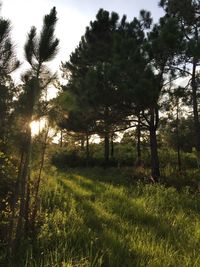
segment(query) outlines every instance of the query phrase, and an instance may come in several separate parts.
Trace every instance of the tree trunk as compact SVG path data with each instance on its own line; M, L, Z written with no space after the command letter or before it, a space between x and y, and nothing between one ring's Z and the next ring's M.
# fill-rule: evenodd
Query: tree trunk
M30 188L30 182L31 184L30 177L30 170L27 178L26 196L25 209L25 216L24 214L25 222L24 230L24 234L26 237L29 232L30 225L29 224L30 207L30 196L31 198L30 193L31 195Z
M89 136L87 132L86 137L86 162L87 168L89 165L90 151L89 150Z
M110 141L111 148L110 155L113 160L114 156L114 147L113 134L111 136L111 143Z
M104 136L104 166L107 167L108 167L109 163L109 155L110 151L109 146L109 134L107 131Z
M15 244L15 248L16 250L19 244L20 246L20 239L21 241L24 237L25 231L25 227L27 215L27 191L28 193L27 188L28 179L30 172L31 153L32 145L31 134L31 130L29 125L27 125L27 131L26 129L27 134L26 149L24 165L23 164L21 179L20 183L21 187L21 193L19 213L17 226L16 233Z
M40 71L41 63L39 63L36 77L32 80L33 84L31 86L32 91L33 89L33 94L29 100L30 101L26 124L26 141L24 149L25 157L24 166L23 164L21 179L21 189L20 204L18 220L16 232L15 245L15 249L19 248L21 242L25 236L25 232L28 227L27 228L28 208L29 199L28 201L29 193L29 189L27 186L30 179L31 160L32 144L32 140L30 124L32 120L34 109L38 101L39 75Z
M181 172L181 168L182 170L181 165L182 167L181 160L181 155L179 142L178 140L177 149L177 153L178 167L179 172Z
M63 130L61 128L60 135L60 146L62 149L63 145Z
M141 166L141 118L139 113L138 118L137 133L137 159L136 164L137 166Z
M83 152L85 148L85 137L83 136L79 137L82 139L80 141L81 149Z
M33 213L32 211L31 226L33 232L35 227L35 222L37 214L38 208L38 199L39 191L41 180L43 167L44 165L45 155L47 144L47 140L49 132L49 124L47 127L47 130L45 134L43 146L42 151L42 156L40 166L38 177L37 181L36 182L35 194L34 198Z
M195 59L193 64L192 81L192 92L193 108L194 122L196 137L196 149L198 156L198 160L199 162L200 154L200 125L198 111L197 91L196 73L196 64Z
M176 127L177 143L177 153L178 169L180 173L181 171L181 158L180 149L180 145L179 130L179 101L177 98L177 114L176 123Z
M155 182L158 182L159 177L160 177L159 160L158 154L157 139L156 132L155 128L151 128L150 131L150 141L151 157L151 173L152 177Z
M160 176L159 160L158 153L157 137L156 133L158 121L158 110L154 108L152 108L150 112L151 112L150 125L149 129L150 133L150 141L151 159L151 175L154 182L158 182L158 180Z
M106 105L104 112L104 120L105 124L104 129L105 129L104 138L104 166L105 168L108 167L109 163L110 149L109 144L110 146L109 133L109 127L108 123L109 113L109 109Z

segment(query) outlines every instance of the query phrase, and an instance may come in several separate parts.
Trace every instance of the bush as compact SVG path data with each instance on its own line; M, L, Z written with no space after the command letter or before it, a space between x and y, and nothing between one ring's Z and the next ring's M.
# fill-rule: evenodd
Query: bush
M9 157L5 155L6 154L0 151L0 190L0 198L7 196L8 192L12 192L14 183L15 181L17 170L16 166L14 164L12 157Z
M0 151L0 252L1 250L0 257L0 262L3 257L5 253L6 245L7 241L8 229L10 214L11 211L10 208L11 197L14 189L14 185L17 171L12 158L5 155L6 154Z
M62 150L53 154L51 162L54 165L60 169L64 169L65 171L67 168L84 167L103 167L105 163L104 164L104 159L101 155L101 157L94 157L94 156L87 159L85 155L79 151L72 151ZM133 166L134 164L134 159L131 157L125 157L123 158L113 158L109 160L109 167L128 166Z

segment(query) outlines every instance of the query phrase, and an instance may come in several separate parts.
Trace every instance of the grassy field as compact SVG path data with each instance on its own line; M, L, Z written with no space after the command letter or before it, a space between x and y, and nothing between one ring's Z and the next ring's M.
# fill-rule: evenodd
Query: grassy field
M108 170L94 169L92 170L76 171L64 173L55 171L45 177L42 187L41 210L38 222L38 233L35 241L34 248L30 247L26 260L25 267L35 266L64 267L76 266L89 267L103 266L108 267L131 267L140 266L175 267L200 266L200 198L198 194L190 194L186 188L182 192L178 192L173 188L166 188L160 185L145 184L134 179L129 171L122 172L118 170Z

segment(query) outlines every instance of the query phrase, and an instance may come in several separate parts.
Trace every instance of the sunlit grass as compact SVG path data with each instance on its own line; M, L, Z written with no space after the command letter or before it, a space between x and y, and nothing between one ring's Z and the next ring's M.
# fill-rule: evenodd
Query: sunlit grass
M191 195L186 191L181 193L172 188L166 188L160 185L152 185L139 182L132 183L125 181L127 173L120 174L116 171L95 170L76 171L65 173L55 172L44 177L41 193L41 208L36 245L36 251L29 253L27 257L27 266L84 266L127 267L140 266L148 267L173 266L200 266L200 195Z

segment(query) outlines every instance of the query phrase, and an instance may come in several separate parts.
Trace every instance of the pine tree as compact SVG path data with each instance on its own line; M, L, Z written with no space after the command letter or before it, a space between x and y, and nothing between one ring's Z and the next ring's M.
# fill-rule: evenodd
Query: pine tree
M26 105L25 106L26 113L25 134L25 144L24 149L22 152L22 161L20 173L21 194L20 197L20 207L19 216L16 234L16 240L17 244L21 240L28 229L28 221L29 217L28 210L29 193L28 184L30 178L31 164L32 139L31 134L30 124L33 119L34 114L37 113L38 105L43 91L46 86L54 77L48 77L48 82L44 85L43 80L44 82L43 76L46 72L45 63L53 59L57 52L58 48L59 40L55 38L54 33L57 20L55 6L49 14L44 17L43 24L43 28L38 38L36 32L36 28L32 27L28 36L27 41L25 45L25 55L27 60L31 67L30 71L25 76L25 88L24 97Z
M15 54L14 45L10 37L10 21L2 18L0 18L0 119L0 150L6 152L8 140L9 131L8 129L9 121L11 117L11 111L13 108L14 101L13 101L15 94L15 87L10 76L11 73L18 68L20 63L16 58Z
M69 75L68 91L73 95L76 100L76 107L80 111L79 114L83 113L82 122L86 121L91 125L96 125L95 132L101 135L104 135L105 153L105 165L108 165L109 158L110 154L109 149L109 144L110 134L117 122L123 119L122 110L122 100L120 92L115 86L114 80L115 80L116 73L112 63L113 63L114 37L118 27L118 15L114 12L109 15L109 12L102 9L100 9L96 17L96 20L90 23L90 26L86 28L85 34L81 39L81 41L75 52L71 54L70 61L63 64L63 71Z
M183 34L182 42L180 42L179 45L182 43L182 50L179 55L176 59L173 68L179 70L182 75L188 77L190 81L192 104L194 120L196 136L196 148L198 156L200 153L200 123L199 119L198 96L198 68L200 61L200 38L199 34L200 26L200 18L199 14L200 10L200 5L199 1L183 0L161 0L160 3L167 15L167 16L177 20L179 28Z

